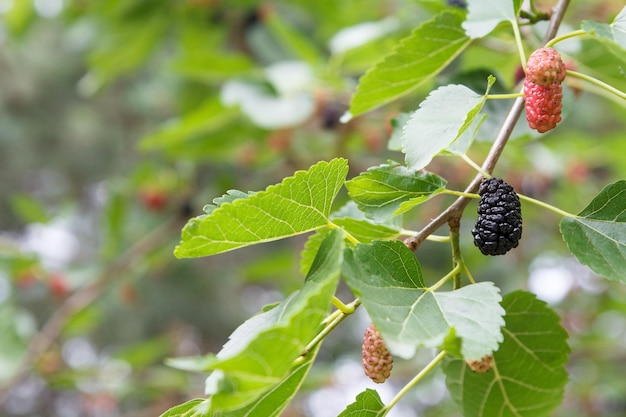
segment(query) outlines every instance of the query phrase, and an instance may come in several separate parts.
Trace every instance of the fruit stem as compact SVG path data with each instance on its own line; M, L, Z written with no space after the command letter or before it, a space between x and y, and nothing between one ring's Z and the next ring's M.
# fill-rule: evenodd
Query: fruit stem
M619 90L614 87L595 78L586 74L580 73L575 71L567 70L566 73L568 76L584 80L609 92L616 95L621 98L626 100L626 93Z
M295 359L293 365L297 365L303 362L305 359L314 348L349 315L353 313L360 304L360 300L356 299L346 307L347 310L351 310L351 312L347 313L340 310L334 312L325 320L328 324L309 342L299 357Z
M552 39L545 44L545 47L551 47L559 42L563 41L567 39L579 36L589 35L590 34L586 31L582 30L576 30L556 37Z
M446 236L434 235L435 234L428 236L427 239L428 240L435 242L445 243L450 242L451 238L450 236Z
M518 197L522 200L529 202L547 209L552 211L565 217L578 218L579 216L569 213L556 207L542 201L534 199L530 197L517 193Z
M447 354L447 351L441 351L438 355L433 358L412 380L407 383L381 411L378 415L384 415L393 407L397 404L400 399L418 383L430 372L444 359Z
M476 163L466 154L460 154L460 157L469 165L473 168L479 173L481 174L486 178L491 178L490 174L484 170Z
M460 216L452 216L448 222L450 234L450 238L452 253L452 263L454 267L464 264L461 254L460 243ZM456 290L461 288L461 277L460 273L463 268L460 268L458 272L454 276L453 289Z
M510 21L511 22L518 51L519 51L520 59L522 67L525 73L526 70L526 64L527 60L525 54L522 41L519 26L516 18Z
M441 286L442 286L451 278L457 274L461 271L462 267L461 263L457 263L451 271L433 285L426 290L433 292L437 291Z
M489 94L485 97L488 99L512 99L520 97L523 97L523 93L519 92L521 93L498 94Z
M476 199L480 198L480 195L474 193L470 193L452 190L445 189L441 191L441 193L453 195L460 196L468 198L472 198Z

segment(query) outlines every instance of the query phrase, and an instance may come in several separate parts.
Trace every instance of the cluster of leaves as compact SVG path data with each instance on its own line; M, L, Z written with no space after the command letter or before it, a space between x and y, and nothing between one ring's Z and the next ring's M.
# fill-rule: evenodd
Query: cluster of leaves
M402 124L398 148L404 153L405 163L390 162L371 168L346 182L349 163L341 157L317 164L257 193L232 191L205 207L205 214L188 221L174 255L181 258L213 255L252 245L312 232L300 259L306 277L303 286L280 303L269 306L240 326L219 353L199 358L180 358L169 363L182 369L211 372L206 384L207 399L196 399L167 411L164 416L198 416L279 415L295 394L313 362L322 339L361 303L383 336L393 355L409 359L422 347L440 349L428 370L441 361L451 395L465 416L499 415L546 416L560 404L567 378L568 337L557 314L527 291L514 291L501 298L499 287L489 282L475 282L458 251L458 229L451 228L453 259L451 271L435 284L427 287L416 255L398 238L414 234L405 229L401 216L440 193L468 195L447 189L447 179L424 170L436 155L453 154L465 159L475 137L487 134L480 128L487 115L484 108L496 78L489 76L482 95L459 83L436 88ZM476 39L485 37L505 21L517 31L521 2L469 1L469 13L448 8L417 28L361 78L345 120L396 100L443 70ZM561 222L562 238L573 255L597 274L613 281L626 282L626 180L607 185L577 216L553 208L565 217ZM584 22L580 31L622 55L626 48L623 37L626 9L610 24ZM398 399L384 405L376 391L367 389L341 415L384 416ZM341 275L358 300L346 306L333 297ZM493 356L491 372L472 373L465 361ZM333 203L344 184L352 201L333 211ZM452 291L440 290L452 277L456 281ZM461 275L465 274L471 283L461 287ZM524 198L545 207L546 203ZM332 303L339 309L330 312Z

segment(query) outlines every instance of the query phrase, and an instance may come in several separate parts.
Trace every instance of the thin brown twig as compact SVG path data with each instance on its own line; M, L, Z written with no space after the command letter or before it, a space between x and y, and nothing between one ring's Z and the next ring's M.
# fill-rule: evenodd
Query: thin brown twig
M148 253L156 249L171 237L173 231L179 229L181 220L177 215L138 241L127 251L103 271L93 283L75 292L66 299L45 323L39 332L35 334L29 343L25 353L15 373L0 389L0 406L6 401L12 388L19 384L27 377L37 360L48 351L58 338L69 319L72 315L85 308L97 299L106 289L113 282L134 266L137 262L142 260Z
M524 99L521 97L515 101L506 118L490 150L481 167L483 171L491 174L497 163L521 114L524 106ZM405 240L405 245L415 251L425 239L436 231L440 227L448 222L451 218L460 217L471 200L469 197L460 196L443 212L429 223L415 235ZM560 0L553 10L551 19L543 41L544 46L550 39L555 37L563 18L569 4L569 0ZM483 178L483 174L477 174L464 191L464 193L476 193Z

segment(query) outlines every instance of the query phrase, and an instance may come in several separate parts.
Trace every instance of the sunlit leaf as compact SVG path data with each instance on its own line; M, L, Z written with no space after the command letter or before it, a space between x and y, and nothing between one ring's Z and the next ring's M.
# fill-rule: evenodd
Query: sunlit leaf
M416 28L409 37L403 39L391 53L385 57L362 77L351 101L349 112L353 117L389 102L411 91L446 67L469 43L469 38L464 34L461 25L465 14L456 11L448 10L438 15Z
M495 77L489 77L488 81L487 90L484 95L480 95L462 85L449 85L441 87L434 91L420 104L420 108L415 112L404 127L402 140L403 152L405 153L407 166L411 169L421 169L428 165L432 158L447 148L465 132L479 113L485 103L487 94L495 81Z
M238 327L231 335L228 341L217 355L217 361L208 364L214 371L206 381L206 392L211 396L211 411L233 411L249 405L277 387L290 377L294 360L298 358L318 331L330 308L330 303L338 282L342 259L344 235L340 230L334 229L324 239L312 264L302 289L294 293L274 308L254 316Z
M350 196L356 203L360 210L373 219L383 220L400 214L407 210L401 209L402 203L416 199L425 201L443 189L447 182L436 174L416 171L397 164L384 164L370 169L349 181L345 184Z
M561 221L560 230L570 252L583 264L588 266L597 274L611 280L626 283L626 181L622 180L605 187L576 218L566 217Z
M344 182L348 168L346 159L335 159L330 162L320 162L306 171L296 172L294 176L286 178L279 184L271 186L264 191L223 204L209 215L204 215L191 219L182 230L182 240L175 250L175 255L180 258L206 256L228 251L241 247L293 236L314 230L326 225L334 198Z
M230 411L220 412L219 417L275 417L279 416L293 398L301 386L313 363L319 349L316 349L308 354L307 360L293 367L288 374L282 381L265 392L251 403L239 409Z
M466 359L478 359L496 349L502 338L500 327L504 324L502 317L504 313L499 304L501 298L498 288L489 282L469 285L452 292L434 292L425 287L420 266L413 253L401 241L377 241L370 245L359 245L354 249L346 248L344 274L350 287L361 300L370 317L385 339L392 353L403 358L411 358L418 346L437 347L444 343L452 328L462 340L461 352Z
M504 339L499 348L493 355L493 368L485 373L475 373L460 359L451 359L444 362L444 371L447 385L454 400L465 417L503 417L507 416L530 417L548 416L561 402L568 378L565 366L569 349L567 342L567 334L559 324L560 317L543 302L536 299L533 294L521 291L516 291L504 297L502 304L506 311L506 326L503 330Z

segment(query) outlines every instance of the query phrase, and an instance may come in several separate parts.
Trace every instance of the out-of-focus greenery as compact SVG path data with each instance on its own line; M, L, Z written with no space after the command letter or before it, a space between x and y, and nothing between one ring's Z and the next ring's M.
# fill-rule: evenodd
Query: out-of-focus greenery
M98 282L105 283L92 303L68 315L54 343L34 362L25 378L14 386L0 411L2 415L90 416L155 415L203 391L203 378L164 367L165 357L217 352L232 329L251 314L301 284L298 260L304 241L296 239L194 261L175 260L172 251L185 218L202 213L202 206L230 189L259 190L320 160L346 156L354 173L403 155L387 150L392 116L414 109L433 86L472 76L475 70L495 74L501 86L512 87L518 60L515 50L494 52L492 44L467 56L393 106L387 106L345 124L338 122L361 75L413 28L447 6L443 0L345 0L333 2L233 0L16 0L0 2L0 331L0 385L9 382L32 337L71 296ZM466 237L466 261L477 266L477 279L495 281L504 291L527 287L552 300L571 336L570 382L566 400L557 416L620 416L626 413L623 345L626 341L626 288L598 279L569 256L558 232L558 218L534 208L524 211L524 239L514 258L484 260ZM566 118L556 131L540 138L521 137L509 144L496 170L521 192L576 213L606 184L626 176L626 109L621 105L585 92L577 97L569 90L565 108ZM368 319L357 317L346 322L347 331L329 336L298 400L286 413L293 416L334 416L368 383L359 368L361 335ZM442 380L436 375L417 388L397 409L397 415L449 416L457 413L445 398ZM569 53L580 69L626 90L621 59L596 46L597 54L578 55L575 46ZM624 4L614 1L572 2L566 21L576 26L583 18L607 23ZM450 261L428 242L417 252L427 280L437 280ZM450 158L438 158L431 168L461 190L472 170ZM421 208L413 220L417 228L450 202L441 196ZM424 360L418 356L414 361L395 364L395 375L410 377ZM488 150L488 142L476 144L474 158L479 161ZM461 231L468 237L473 215L469 209Z

